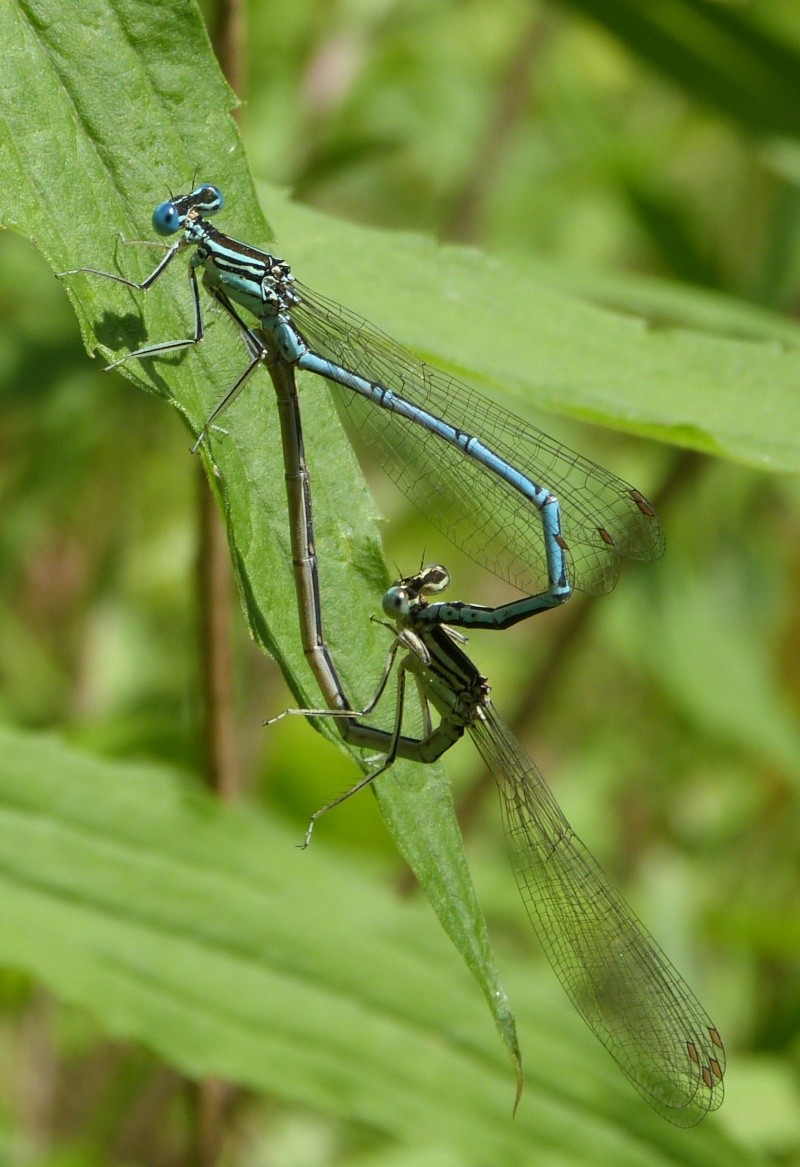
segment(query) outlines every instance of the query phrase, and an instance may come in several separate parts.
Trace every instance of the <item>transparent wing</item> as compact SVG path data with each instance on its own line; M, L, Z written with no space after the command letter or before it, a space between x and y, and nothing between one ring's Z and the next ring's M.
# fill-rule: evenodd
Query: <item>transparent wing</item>
M530 918L549 961L575 1007L645 1100L666 1119L681 1127L691 1127L722 1103L725 1057L721 1037L694 994L612 885L594 858L575 835L536 767L524 754L508 728L488 704L469 727L477 747L498 781L515 876Z
M499 457L559 498L563 535L569 548L572 586L594 595L614 587L621 559L654 560L664 553L664 531L646 500L628 484L492 402L467 385L425 364L353 313L298 284L299 301L290 314L313 351L391 390L486 443ZM431 433L335 384L333 389L345 417L402 490L451 541L489 569L525 592L536 593L546 586L547 576L540 516L513 488Z

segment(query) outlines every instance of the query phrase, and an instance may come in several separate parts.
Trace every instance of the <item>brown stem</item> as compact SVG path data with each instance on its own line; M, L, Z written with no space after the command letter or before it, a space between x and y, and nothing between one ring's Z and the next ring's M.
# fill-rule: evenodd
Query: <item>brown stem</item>
M229 1135L233 1111L241 1093L236 1086L220 1078L208 1077L197 1083L194 1099L194 1124L195 1141L189 1157L189 1167L214 1167L219 1162Z
M231 574L224 524L202 467L198 460L198 557L197 568L204 705L204 763L208 784L223 801L236 801L242 792L236 751L231 640ZM194 1139L189 1158L194 1167L213 1167L217 1164L229 1133L230 1113L238 1095L236 1087L212 1076L197 1083L194 1113ZM216 17L211 35L217 58L228 81L240 99L244 99L244 14L242 0L217 0Z
M452 239L464 242L473 241L478 234L488 198L508 143L520 118L526 110L531 93L533 68L546 43L550 21L538 11L533 13L523 29L507 65L501 82L495 107L488 119L474 155L473 164L460 189L454 197L448 221L443 224L444 235Z
M203 697L203 758L207 784L225 801L235 801L240 795L241 787L236 748L231 641L231 574L224 524L202 466L198 461L198 544L197 581L200 615L201 664Z
M245 99L244 53L243 49L245 37L245 17L243 0L217 0L216 9L216 17L210 34L216 57L227 80L241 101ZM238 119L238 110L235 115Z

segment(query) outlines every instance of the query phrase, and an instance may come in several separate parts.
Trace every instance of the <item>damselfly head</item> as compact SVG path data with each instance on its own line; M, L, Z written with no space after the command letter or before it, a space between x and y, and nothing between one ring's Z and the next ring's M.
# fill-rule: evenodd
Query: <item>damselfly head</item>
M449 586L450 580L449 573L445 567L439 564L433 564L422 568L413 575L402 578L389 589L383 598L382 605L384 613L391 618L402 622L407 620L414 608L424 607L426 602L425 597L441 592Z
M224 206L224 197L218 188L210 184L203 184L188 194L172 198L158 205L153 213L152 224L155 231L161 235L172 235L183 228L188 219L195 219L214 214Z

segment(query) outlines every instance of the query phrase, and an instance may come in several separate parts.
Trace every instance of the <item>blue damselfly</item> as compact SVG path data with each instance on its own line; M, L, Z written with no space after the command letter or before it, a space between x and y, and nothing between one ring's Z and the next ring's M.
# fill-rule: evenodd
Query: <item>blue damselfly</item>
M613 588L621 559L656 560L664 551L664 535L651 506L639 491L457 380L429 366L351 312L299 284L284 260L223 234L206 220L224 206L221 192L208 183L157 206L152 225L160 235L181 235L142 283L90 268L72 269L107 277L140 291L152 287L179 253L192 248L188 266L195 322L193 337L150 344L115 361L110 369L134 357L145 358L186 348L202 341L204 325L196 271L202 270L204 287L242 324L233 304L253 314L267 364L277 362L322 376L333 388L344 412L401 488L450 539L478 561L527 594L526 600L492 610L469 604L450 614L450 623L502 627L563 602L574 588L596 595ZM245 376L222 399L201 428L201 438L241 390Z

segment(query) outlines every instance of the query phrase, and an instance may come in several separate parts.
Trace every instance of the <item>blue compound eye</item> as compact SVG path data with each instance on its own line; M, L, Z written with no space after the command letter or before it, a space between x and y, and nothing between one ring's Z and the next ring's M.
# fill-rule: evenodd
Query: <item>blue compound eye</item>
M182 216L174 202L167 201L156 207L152 217L152 224L155 231L161 235L172 235L182 228Z
M382 608L385 615L391 618L397 619L408 615L410 607L408 597L404 589L399 586L394 586L387 591L382 600Z

